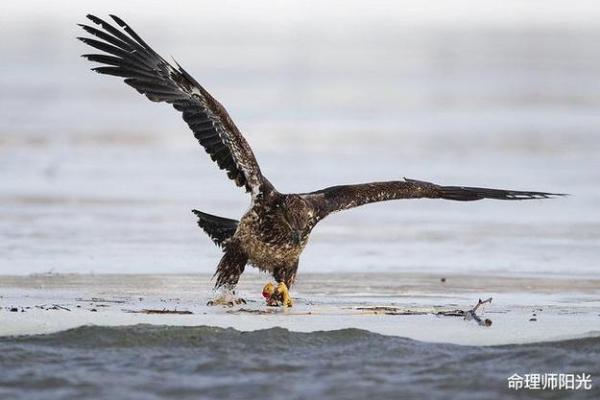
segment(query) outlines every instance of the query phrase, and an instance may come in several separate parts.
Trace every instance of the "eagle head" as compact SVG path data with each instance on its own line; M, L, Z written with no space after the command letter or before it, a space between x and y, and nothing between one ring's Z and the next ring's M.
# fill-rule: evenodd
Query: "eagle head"
M308 203L297 195L287 195L284 200L281 208L282 214L281 216L285 224L289 229L290 240L296 244L300 244L306 239L312 228L312 210Z

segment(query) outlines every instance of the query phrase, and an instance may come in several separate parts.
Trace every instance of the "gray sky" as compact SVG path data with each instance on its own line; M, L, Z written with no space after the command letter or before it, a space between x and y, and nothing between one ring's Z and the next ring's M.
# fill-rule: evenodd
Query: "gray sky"
M374 20L406 25L510 25L556 25L578 27L595 25L600 18L600 7L598 2L589 0L571 2L556 0L507 0L501 1L479 0L461 0L430 2L415 0L387 1L277 1L273 0L204 2L200 1L179 1L175 2L153 1L122 1L116 0L75 2L66 0L40 1L4 0L0 17L3 24L20 23L25 19L38 17L70 19L86 12L104 13L111 12L142 18L184 21L202 20L219 21L255 23L276 22L283 24L312 21L319 25L324 21L365 21Z

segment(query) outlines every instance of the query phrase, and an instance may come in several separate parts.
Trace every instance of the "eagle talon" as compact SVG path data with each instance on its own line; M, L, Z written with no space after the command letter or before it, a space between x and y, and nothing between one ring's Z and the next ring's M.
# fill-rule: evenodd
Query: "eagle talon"
M224 294L220 296L208 301L206 304L208 306L217 306L219 305L228 307L232 307L236 305L247 304L246 300L242 298L236 298L238 297L233 298Z
M289 291L287 286L284 282L280 282L276 287L272 282L268 282L264 287L262 293L263 297L265 297L268 306L276 306L293 307L293 301L289 295Z

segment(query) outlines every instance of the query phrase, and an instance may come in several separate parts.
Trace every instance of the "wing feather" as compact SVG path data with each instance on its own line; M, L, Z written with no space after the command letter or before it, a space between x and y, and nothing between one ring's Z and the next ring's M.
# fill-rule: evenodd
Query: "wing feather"
M566 196L564 194L529 191L524 191L458 186L443 186L428 182L406 178L402 181L375 182L362 184L334 186L317 191L300 195L306 200L310 202L317 211L319 218L323 218L330 213L359 206L370 203L390 200L418 198L442 199L460 201L474 201L483 199L512 200L546 199L558 196Z
M271 188L270 184L262 175L252 150L222 105L217 101L177 63L174 67L156 53L133 29L117 16L110 16L120 29L93 15L87 15L88 19L99 27L79 24L84 30L96 38L77 38L91 47L101 51L101 54L83 54L84 58L102 65L91 69L98 73L124 78L125 83L154 102L166 102L182 113L183 118L193 132L195 137L218 166L226 171L228 177L239 186L243 186L254 196L267 188Z

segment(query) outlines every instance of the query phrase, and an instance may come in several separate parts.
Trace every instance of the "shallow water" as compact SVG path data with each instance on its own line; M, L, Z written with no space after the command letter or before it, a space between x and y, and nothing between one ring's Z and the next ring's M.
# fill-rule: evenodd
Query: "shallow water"
M589 373L595 380L599 376L600 338L590 338L547 343L490 347L478 347L426 343L398 337L389 337L355 329L347 329L327 332L297 333L278 328L249 332L203 326L182 327L137 325L117 328L87 326L54 334L0 339L0 395L4 398L53 399L76 398L119 398L142 399L174 398L189 399L245 399L254 398L299 399L320 398L329 399L400 398L463 399L504 398L512 394L507 387L507 378L514 373ZM577 398L596 398L600 394L597 385L590 391L519 391L520 398L562 398L567 395Z

